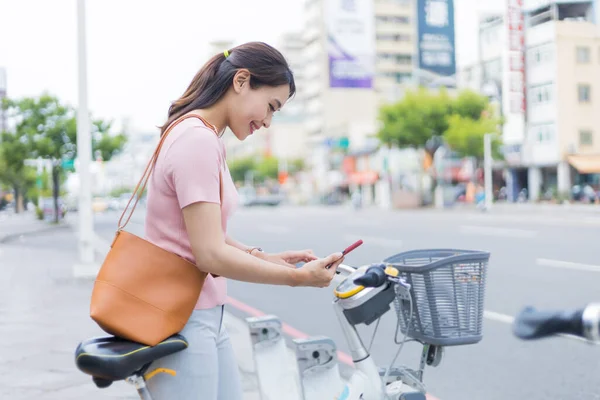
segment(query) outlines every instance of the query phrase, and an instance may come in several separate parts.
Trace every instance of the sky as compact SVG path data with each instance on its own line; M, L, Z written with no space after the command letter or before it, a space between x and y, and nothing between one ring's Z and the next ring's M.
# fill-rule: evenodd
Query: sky
M208 56L210 41L226 39L239 43L256 40L264 41L277 46L279 37L284 32L302 30L303 0L86 0L86 13L88 80L88 104L93 116L115 121L117 127L125 118L133 130L148 131L163 123L170 103L181 95L194 75ZM45 91L55 95L68 104L77 106L77 0L0 0L0 67L5 67L7 74L7 89L9 97L36 96ZM455 0L455 13L457 60L459 66L475 62L477 43L477 24L479 12L500 11L504 2L497 0Z

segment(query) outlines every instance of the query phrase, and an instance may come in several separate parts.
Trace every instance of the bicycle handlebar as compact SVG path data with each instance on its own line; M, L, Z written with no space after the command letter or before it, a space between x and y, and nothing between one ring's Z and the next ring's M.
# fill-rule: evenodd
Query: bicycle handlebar
M532 307L526 307L515 319L513 326L513 331L514 335L523 340L533 340L542 338L557 334L569 334L585 338L594 342L600 342L600 303L591 303L582 309L567 311L539 311Z
M387 276L384 271L384 266L382 265L376 264L369 267L364 274L354 280L354 284L360 285L364 287L377 287L381 286L387 282Z

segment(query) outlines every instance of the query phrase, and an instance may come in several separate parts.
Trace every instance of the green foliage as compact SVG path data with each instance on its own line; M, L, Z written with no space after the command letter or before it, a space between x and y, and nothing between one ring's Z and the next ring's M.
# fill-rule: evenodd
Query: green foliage
M293 174L304 170L306 166L304 160L300 158L292 160L288 163L288 169L289 173Z
M391 105L383 106L380 111L380 120L383 126L378 133L378 138L386 145L396 145L400 147L410 147L423 148L428 140L435 136L441 136L452 149L463 156L473 156L479 159L483 158L483 134L488 133L498 133L503 121L493 116L487 97L469 90L462 90L456 97L452 98L445 91L433 92L422 88L417 91L410 92L398 103ZM500 143L496 134L492 142L493 151L498 158Z
M234 182L242 182L245 180L247 172L252 172L254 181L262 182L268 179L277 179L279 170L279 162L277 158L273 157L263 157L247 156L249 157L237 158L228 162L229 169ZM297 172L303 165L302 161L295 160L291 162L294 168L293 172Z
M34 189L33 193L31 189L35 180L35 176L31 179L24 164L24 160L41 158L51 161L52 165L51 177L52 185L52 195L55 199L55 206L60 192L60 183L67 179L61 165L63 160L73 160L77 155L77 126L76 111L71 107L60 102L58 98L45 93L36 98L4 99L2 106L7 114L8 118L14 122L15 128L13 132L2 132L0 147L0 181L13 186L16 191L27 192L31 194L47 194L48 188ZM92 151L100 153L106 162L122 149L126 141L126 136L122 134L114 135L110 133L111 123L103 120L95 120L91 123L92 145ZM47 182L48 178L42 181Z
M451 108L453 113L476 121L482 117L482 113L488 109L489 103L488 98L470 90L462 90L454 100Z
M231 175L234 182L241 182L245 180L246 173L249 171L253 171L256 167L256 163L253 157L245 157L231 160L228 164Z
M35 210L36 216L38 220L43 220L44 218L44 213L42 209L38 206L36 206Z
M278 159L274 157L265 157L259 161L259 162L256 166L256 177L259 181L263 181L267 179L277 179L278 173Z
M384 144L394 144L400 147L423 147L428 139L435 135L442 135L448 127L446 117L451 111L451 99L444 90L439 93L432 93L425 89L420 89L415 92L408 92L402 100L395 104L383 106L380 111L379 118L383 125L377 136Z
M112 190L109 194L112 197L119 197L124 194L131 194L135 188L129 187L120 187ZM148 188L144 189L147 190L147 189Z
M449 127L444 136L446 142L451 148L462 156L472 156L480 160L484 158L484 135L488 133L497 133L498 129L498 125L496 120L487 118L475 119L454 114L448 117L448 121ZM492 135L492 151L496 159L499 157L500 142L497 135Z

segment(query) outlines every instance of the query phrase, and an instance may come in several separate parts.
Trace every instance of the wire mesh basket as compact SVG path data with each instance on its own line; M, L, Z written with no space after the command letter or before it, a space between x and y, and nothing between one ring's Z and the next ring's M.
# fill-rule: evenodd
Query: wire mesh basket
M397 298L395 305L401 332L405 334L409 324L408 336L425 343L444 346L473 344L482 340L482 330L487 267L490 256L489 252L446 249L426 249L399 253L384 260L385 264L392 265L399 270L400 274L411 286L412 305L413 309L411 318L410 300L403 298Z

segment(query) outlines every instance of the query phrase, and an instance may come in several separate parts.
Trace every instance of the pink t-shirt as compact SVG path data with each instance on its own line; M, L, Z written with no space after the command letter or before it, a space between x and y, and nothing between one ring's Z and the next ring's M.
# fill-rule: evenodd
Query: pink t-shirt
M223 232L227 232L227 220L233 214L238 202L238 194L225 161L226 155L223 141L198 118L189 118L182 121L172 129L163 144L154 170L148 184L147 207L145 226L145 235L147 240L194 263L195 259L193 255L183 216L182 209L195 202L208 202L220 204L220 187L219 170L222 170L223 187L221 211ZM226 279L222 277L214 277L208 274L195 309L211 308L225 303L226 293Z

